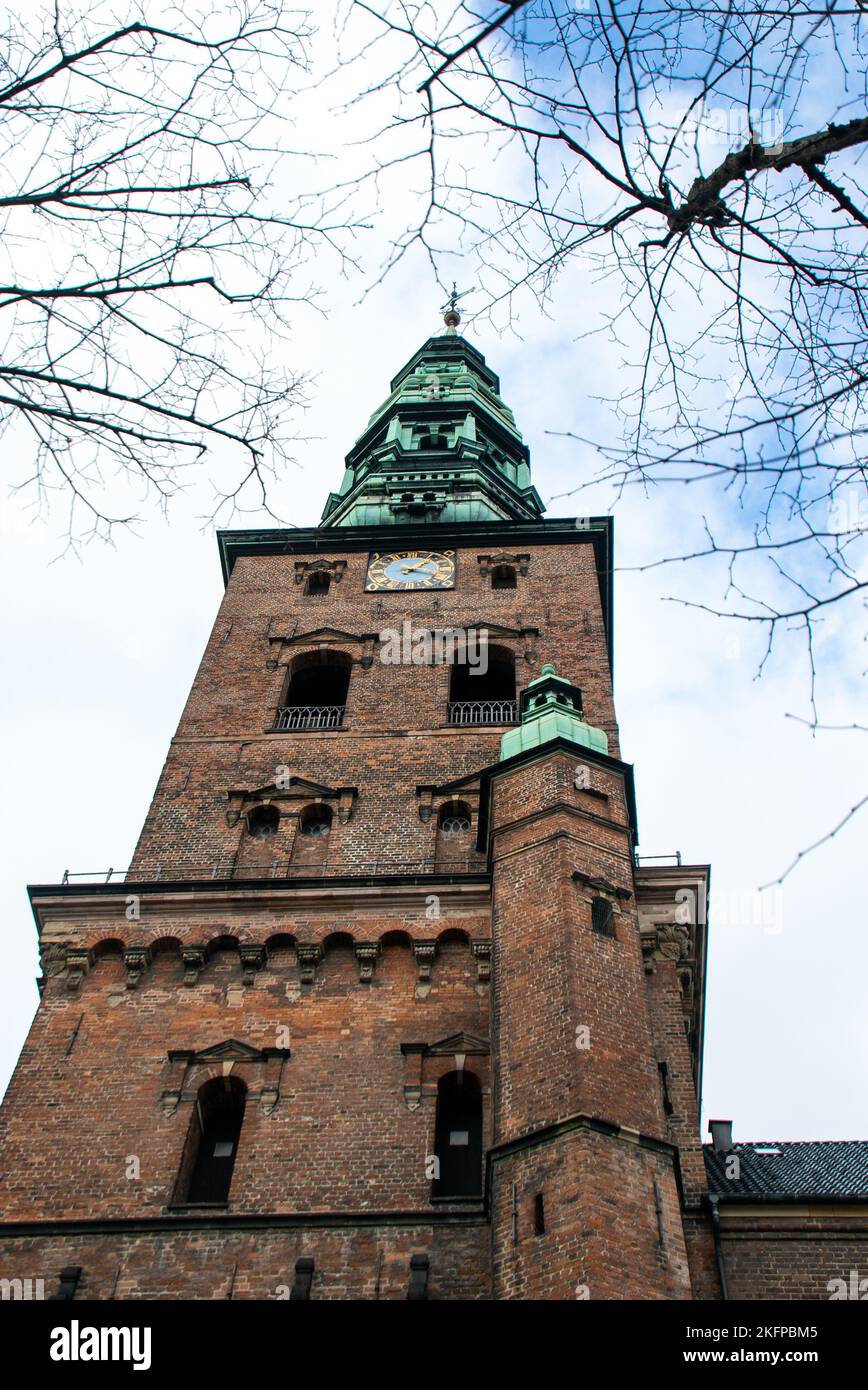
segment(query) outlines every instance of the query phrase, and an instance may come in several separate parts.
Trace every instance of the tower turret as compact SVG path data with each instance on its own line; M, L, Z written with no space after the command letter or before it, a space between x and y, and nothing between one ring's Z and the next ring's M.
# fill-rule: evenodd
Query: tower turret
M446 333L428 339L391 381L389 397L372 415L365 429L348 454L340 491L329 495L321 523L327 527L369 526L396 523L531 521L542 515L543 503L531 482L529 453L510 410L501 397L499 379L480 352L456 332L461 316L452 308L445 314Z
M634 872L635 811L631 767L608 754L606 734L583 720L581 691L547 664L522 694L520 725L502 735L499 764L487 771L480 834L486 834L492 868L492 972L493 1142L489 1162L493 1233L495 1298L687 1298L691 1292L679 1203L677 1150L668 1136L646 991Z

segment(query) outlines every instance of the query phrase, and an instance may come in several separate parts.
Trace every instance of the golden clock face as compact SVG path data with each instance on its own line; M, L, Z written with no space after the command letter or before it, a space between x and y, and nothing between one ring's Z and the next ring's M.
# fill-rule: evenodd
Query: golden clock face
M455 587L455 551L410 550L374 553L370 556L365 587L367 591L391 591L445 589Z

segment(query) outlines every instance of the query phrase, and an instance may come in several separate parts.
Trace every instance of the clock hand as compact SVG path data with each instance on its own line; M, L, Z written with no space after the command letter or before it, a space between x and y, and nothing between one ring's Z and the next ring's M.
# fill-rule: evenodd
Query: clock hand
M422 559L411 565L402 567L402 573L410 573L418 569L423 566L433 563L430 559Z

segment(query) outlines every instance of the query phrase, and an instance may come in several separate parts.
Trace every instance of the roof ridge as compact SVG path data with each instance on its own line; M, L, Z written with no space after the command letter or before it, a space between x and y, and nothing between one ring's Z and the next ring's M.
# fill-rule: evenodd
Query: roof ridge
M786 1147L832 1145L847 1145L868 1146L868 1138L862 1139L814 1139L786 1140L768 1139L741 1140L733 1141L732 1148L765 1146ZM705 1141L703 1147L710 1149L714 1147L711 1141Z

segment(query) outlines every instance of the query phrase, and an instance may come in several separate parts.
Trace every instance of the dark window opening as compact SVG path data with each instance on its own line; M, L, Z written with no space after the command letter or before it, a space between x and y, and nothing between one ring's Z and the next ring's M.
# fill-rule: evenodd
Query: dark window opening
M543 1193L537 1193L534 1198L533 1219L533 1227L534 1235L539 1236L545 1234L545 1222L544 1199Z
M453 665L451 673L450 702L477 701L514 701L516 696L515 661L513 653L503 648L490 646L480 652L480 659L473 664L467 662ZM486 664L484 659L487 655L487 669L483 669Z
M480 1196L482 1191L482 1099L479 1081L473 1074L462 1071L445 1074L439 1081L435 1131L435 1154L438 1161L437 1175L433 1181L432 1196L442 1198Z
M615 933L613 903L601 897L593 897L592 902L592 927L595 932L614 937Z
M301 658L294 667L284 701L284 706L293 708L317 706L342 706L346 703L351 671L351 659L343 654L321 654L317 653Z
M423 450L444 449L447 447L447 440L446 435L439 431L433 430L423 434L419 437L419 448Z
M332 824L332 812L328 806L317 804L306 808L300 813L299 826L300 830L303 835L312 837L329 835Z
M658 1072L660 1080L663 1104L665 1113L668 1117L673 1114L674 1108L669 1091L669 1079L668 1066L665 1061L658 1061Z
M450 836L456 836L468 832L471 828L471 814L469 809L463 802L448 802L441 807L438 819L438 828L443 835Z
M491 585L492 589L515 589L517 585L516 571L512 566L506 565L497 565L492 572Z
M469 639L468 648L469 661L454 664L451 671L449 705L449 724L507 724L515 722L516 708L515 658L512 652L504 648L491 646L475 648Z
M202 1087L197 1098L188 1147L190 1151L189 1180L182 1200L191 1203L225 1203L228 1199L244 1115L246 1090L243 1084L233 1077L213 1079Z
M248 831L251 836L258 839L266 839L276 835L279 827L279 812L274 805L257 806L248 816Z
M324 572L314 572L308 577L305 590L307 595L324 595L328 593L330 586L331 578L329 574Z

